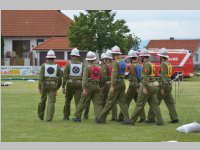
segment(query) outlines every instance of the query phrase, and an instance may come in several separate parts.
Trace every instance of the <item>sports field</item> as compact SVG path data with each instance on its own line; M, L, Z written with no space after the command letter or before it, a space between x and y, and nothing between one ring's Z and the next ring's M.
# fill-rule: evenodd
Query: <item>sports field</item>
M14 84L8 87L1 87L1 128L2 136L1 134L2 141L42 141L52 141L56 142L65 141L81 141L79 142L88 141L86 142L94 141L101 142L105 141L112 142L110 141L123 142L151 142L155 141L159 142L164 141L200 141L200 133L193 133L185 134L176 132L176 128L182 124L189 123L196 121L200 123L200 79L193 81L184 81L182 85L183 89L183 93L176 101L177 111L179 116L180 122L179 124L169 124L168 121L170 121L168 112L163 102L161 105L162 114L165 122L165 126L157 126L153 124L138 123L134 126L128 126L115 122L109 121L111 116L109 114L107 124L95 124L94 121L93 109L91 106L89 120L83 120L82 123L76 123L72 121L62 121L63 116L62 112L64 103L64 96L61 92L61 89L58 93L56 105L56 109L53 122L40 121L37 117L37 106L40 96L37 89L37 82L33 83L29 83L25 81L13 81ZM132 113L134 106L134 102L132 102L129 112ZM74 109L74 103L72 103L72 112L71 118L73 117ZM148 106L146 106L146 111L148 110Z

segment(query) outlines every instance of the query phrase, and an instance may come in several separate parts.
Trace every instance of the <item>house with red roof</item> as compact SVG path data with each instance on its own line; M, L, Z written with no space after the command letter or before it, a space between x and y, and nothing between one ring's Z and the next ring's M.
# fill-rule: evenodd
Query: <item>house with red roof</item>
M62 60L68 60L70 59L69 56L71 52L72 48L70 47L69 46L69 42L67 37L51 37L53 38L49 38L45 41L32 49L36 54L38 59L37 60L36 64L39 65L41 65L45 60L46 54L48 50L53 49L55 52L57 58L55 59ZM87 51L81 50L80 51L80 58L83 62L83 60L86 56Z
M149 49L158 49L162 48L173 49L186 49L192 51L193 58L193 62L196 68L200 69L200 39L194 40L177 40L173 38L168 39L170 40L150 40L146 48Z
M68 59L68 52L72 49L69 45L69 42L67 38L68 28L72 20L68 17L64 15L61 11L55 10L1 10L1 35L4 41L4 51L5 65L39 65L43 62L47 52L50 49L56 50L56 54L59 59ZM40 55L39 50L41 53Z

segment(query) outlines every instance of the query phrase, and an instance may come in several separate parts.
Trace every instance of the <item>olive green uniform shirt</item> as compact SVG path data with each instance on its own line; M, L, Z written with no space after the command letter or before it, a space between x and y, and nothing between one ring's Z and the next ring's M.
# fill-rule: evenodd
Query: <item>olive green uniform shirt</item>
M159 75L160 73L159 80L160 87L162 87L166 84L168 84L171 80L171 78L167 76L168 74L168 67L169 63L167 62L162 62L160 66Z
M38 87L40 91L42 87L42 85L43 85L45 81L57 81L56 86L57 91L60 87L62 83L62 71L58 65L57 66L57 73L56 78L50 77L45 77L45 67L45 63L43 64L42 65L40 70L39 81ZM54 64L56 63L52 63L49 62L47 63L46 64Z
M82 80L82 76L70 76L70 64L69 62L65 67L64 71L63 78L62 88L66 88L65 87L67 88L67 86L66 82L71 79L72 80ZM77 59L69 61L71 62L71 64L81 64L81 62ZM82 68L82 72L83 72L84 64L83 64Z
M118 71L119 73L119 62L123 61L121 60L123 59L117 59L113 61L112 64L112 71L111 82L111 86L115 86L114 87L117 85L117 81L121 80L126 76L124 75L119 75Z
M150 61L145 62L143 63L142 76L142 81L141 82L144 87L147 87L149 83L149 82L153 81L153 77L151 76L152 70L152 65Z
M90 67L92 66L96 66L100 67L100 72L101 76L100 74L101 78L100 76L100 81L94 81L97 83L98 82L101 88L102 87L103 87L104 82L103 77L103 73L100 65L95 63L88 63L88 65L84 67L82 81L82 88L84 89L88 88L86 87L94 84L91 82L95 82L91 80L90 77Z

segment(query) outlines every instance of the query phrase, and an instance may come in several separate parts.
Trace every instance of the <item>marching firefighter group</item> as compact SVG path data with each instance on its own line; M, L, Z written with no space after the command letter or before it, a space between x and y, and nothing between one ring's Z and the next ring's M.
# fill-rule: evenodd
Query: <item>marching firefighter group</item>
M120 122L129 125L135 125L136 122L143 123L154 123L157 125L163 125L164 123L161 113L160 106L161 101L164 100L169 112L169 115L171 119L169 123L177 123L179 122L172 93L172 83L171 79L172 67L168 61L167 49L159 49L160 63L159 76L155 78L155 67L150 61L150 55L148 50L144 49L139 53L133 50L128 51L128 55L131 63L128 67L127 63L121 58L122 53L118 46L114 46L111 50L108 50L101 55L100 62L95 53L91 51L88 52L86 56L86 62L84 63L80 61L80 57L79 50L76 48L72 49L70 62L66 64L63 72L61 68L53 62L56 57L53 50L49 50L46 57L47 61L41 66L39 82L39 86L38 86L41 96L38 106L38 117L42 120L44 120L45 112L46 107L46 121L52 121L55 110L55 105L57 92L62 85L62 92L65 96L65 101L63 110L64 120L70 120L70 105L73 98L75 102L75 116L72 120L75 122L81 122L83 117L88 120L91 100L93 102L94 112L94 119L96 123L101 124L107 123L106 122L108 114L112 114L111 120ZM128 113L132 99L135 101L135 107L131 115ZM127 74L128 76L129 84L127 92L124 79ZM149 110L146 118L144 107L147 102L149 105ZM117 107L120 106L120 112L117 114ZM48 98L47 107L45 105ZM128 75L127 73L127 66L128 68Z

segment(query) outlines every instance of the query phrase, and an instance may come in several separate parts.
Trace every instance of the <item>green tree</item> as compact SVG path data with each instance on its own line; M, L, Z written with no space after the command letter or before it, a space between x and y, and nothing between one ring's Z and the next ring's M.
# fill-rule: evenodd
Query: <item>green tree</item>
M116 13L111 10L88 10L84 13L80 13L80 15L78 16L74 16L74 22L70 25L68 35L70 42L71 47L76 47L80 49L88 50L97 51L101 54L104 49L112 48L115 44L119 46L123 52L125 52L131 48L134 47L138 47L140 40L135 35L131 34L130 35L130 30L126 24L125 20L117 20L115 19Z

